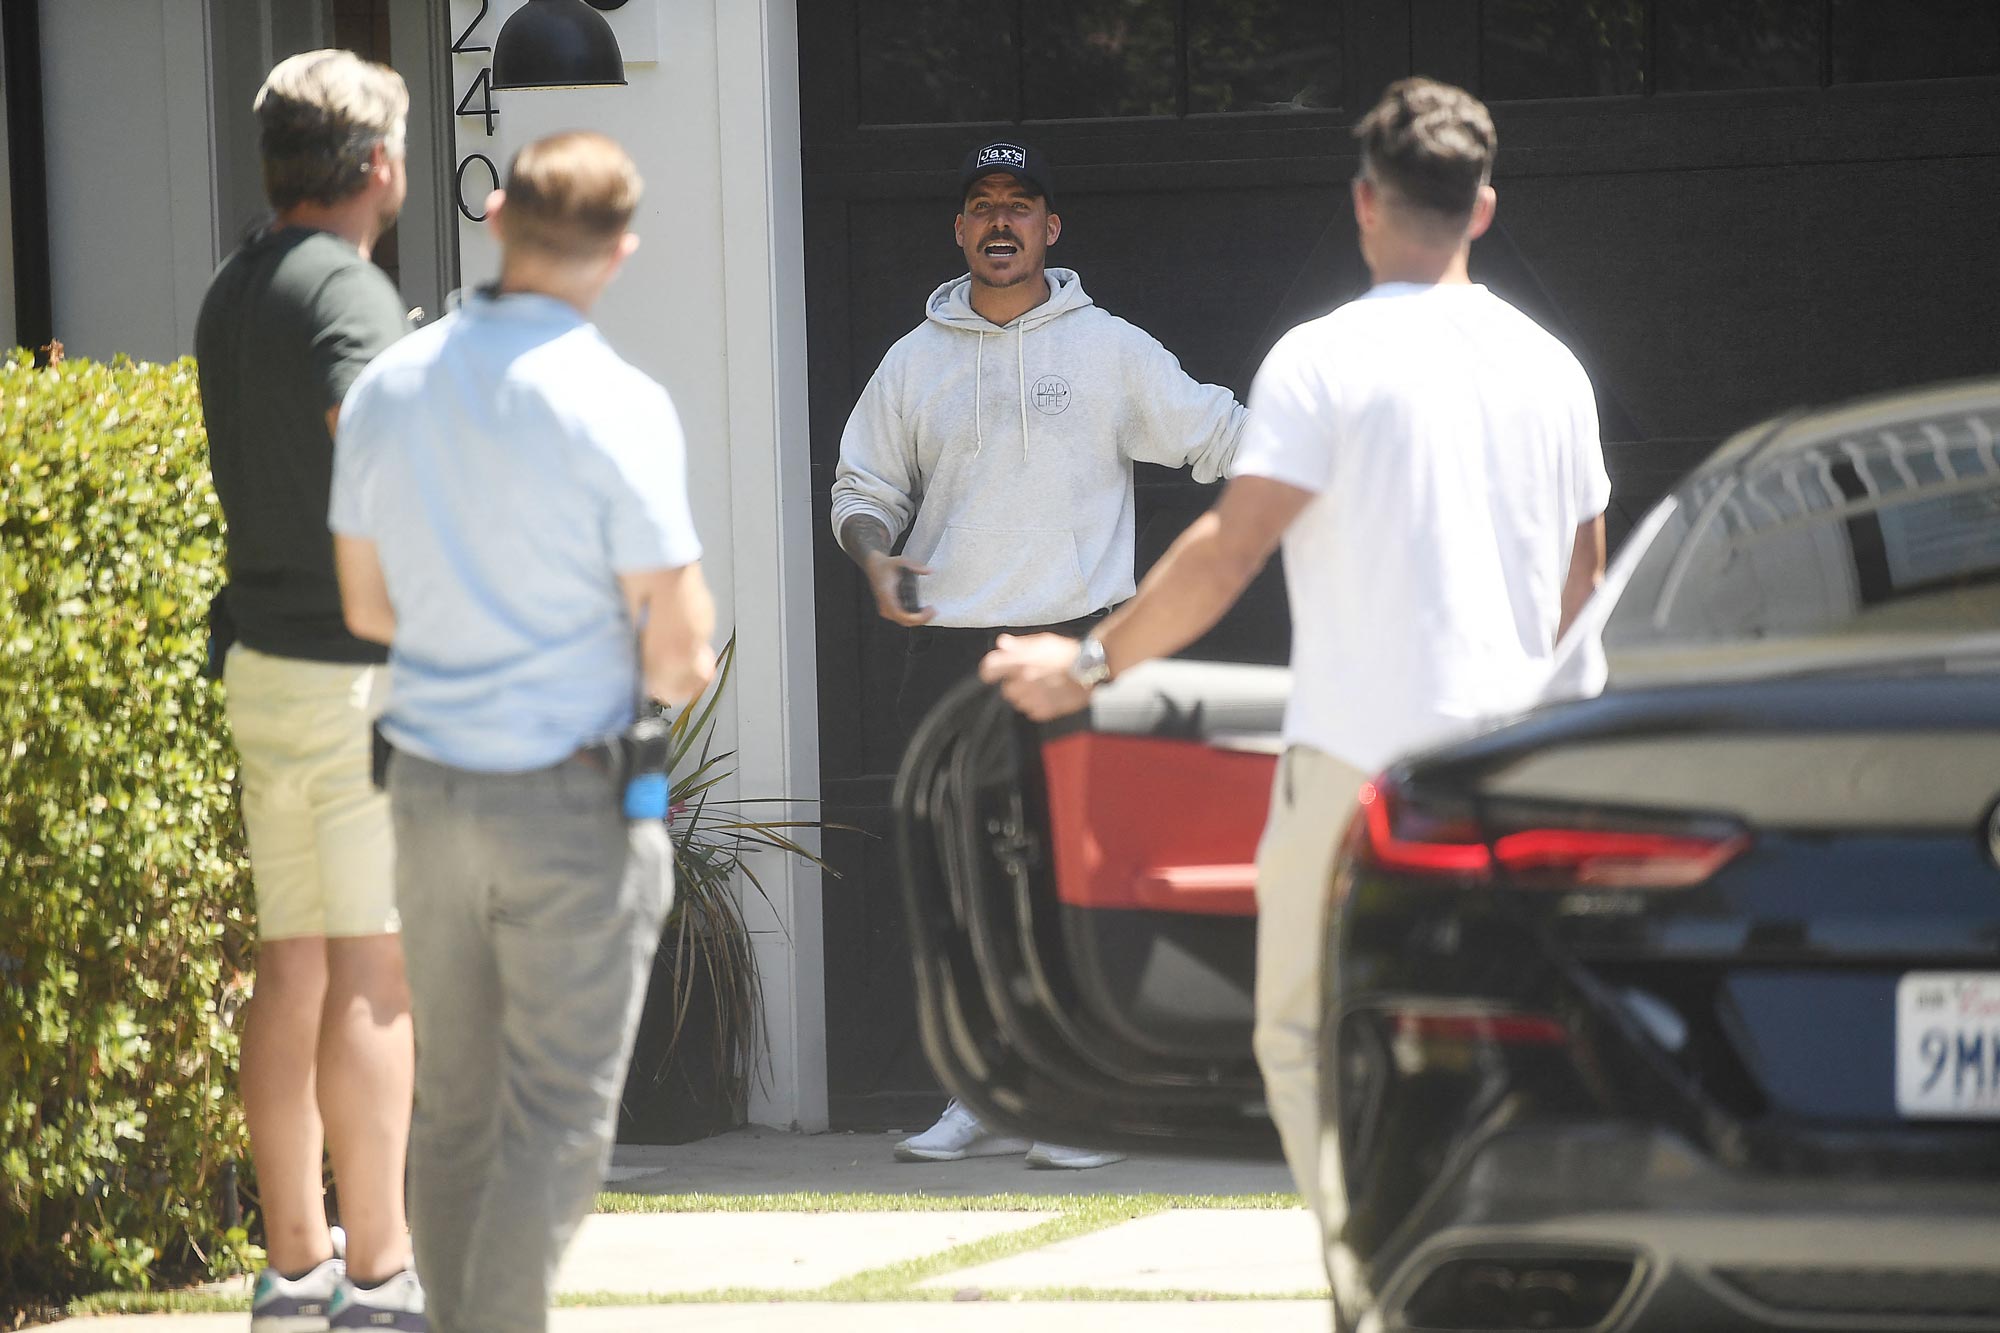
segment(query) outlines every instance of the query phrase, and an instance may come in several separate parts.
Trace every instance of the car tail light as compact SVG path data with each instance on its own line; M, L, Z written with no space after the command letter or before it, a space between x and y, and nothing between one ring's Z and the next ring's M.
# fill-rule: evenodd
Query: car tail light
M1360 828L1356 841L1367 860L1382 868L1421 874L1479 878L1490 876L1493 857L1469 804L1455 805L1409 802L1383 777L1361 787L1355 819Z
M1463 1070L1470 1051L1476 1048L1562 1048L1571 1045L1571 1032L1556 1016L1475 1004L1441 1005L1422 1003L1385 1006L1382 1012L1389 1055L1399 1073L1407 1077L1421 1074L1431 1069Z
M1435 1042L1472 1042L1511 1046L1567 1046L1571 1036L1562 1022L1547 1015L1514 1011L1486 1010L1451 1011L1401 1007L1388 1010L1395 1040Z
M1522 886L1671 889L1696 886L1708 879L1748 847L1748 835L1737 829L1720 829L1710 833L1690 832L1681 834L1590 829L1535 828L1502 835L1494 844L1495 860Z
M1502 803L1481 814L1467 798L1411 797L1384 777L1362 786L1348 848L1351 857L1380 868L1409 874L1479 881L1503 879L1512 887L1534 889L1677 889L1702 884L1749 847L1749 833L1731 820L1707 817L1682 818L1584 809L1557 809Z

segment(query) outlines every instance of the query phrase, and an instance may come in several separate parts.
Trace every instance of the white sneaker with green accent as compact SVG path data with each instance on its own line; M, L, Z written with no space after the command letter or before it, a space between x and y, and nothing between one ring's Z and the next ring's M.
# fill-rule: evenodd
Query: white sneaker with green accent
M334 1298L328 1329L370 1329L389 1330L393 1333L428 1333L430 1327L425 1312L425 1293L415 1271L407 1268L373 1287L358 1287L350 1280L343 1280Z
M332 1301L345 1276L344 1262L336 1256L326 1260L294 1280L268 1268L260 1271L254 1283L251 1319L251 1333L320 1333L328 1329Z
M1000 1135L989 1130L969 1111L954 1099L931 1129L901 1140L893 1150L899 1160L910 1162L946 1162L975 1157L1018 1155L1028 1151L1029 1141Z

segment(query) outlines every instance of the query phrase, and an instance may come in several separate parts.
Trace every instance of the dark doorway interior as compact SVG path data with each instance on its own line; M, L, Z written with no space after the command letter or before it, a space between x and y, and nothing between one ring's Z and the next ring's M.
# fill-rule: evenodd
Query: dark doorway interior
M1390 80L1415 71L1467 85L1490 99L1501 137L1499 226L1474 249L1474 275L1535 316L1577 351L1596 384L1614 486L1613 539L1725 434L1787 406L1996 369L2000 342L1990 310L2000 266L1991 238L2000 190L2000 18L1976 0L1897 6L1860 0L1485 0L979 0L815 0L800 13L823 786L827 818L883 832L896 759L890 722L902 632L881 622L827 530L826 498L846 414L886 348L918 322L926 294L963 269L950 237L956 162L970 145L1003 135L1027 138L1055 162L1065 233L1050 261L1077 269L1097 302L1157 336L1195 376L1245 392L1265 352L1286 328L1366 289L1347 205L1352 123ZM826 850L844 876L825 885L829 1108L835 1127L918 1126L937 1111L936 1088L917 1050L907 953L885 840L831 835ZM1282 661L1288 637L1276 566L1194 655ZM1213 497L1180 475L1149 469L1140 478L1141 568Z

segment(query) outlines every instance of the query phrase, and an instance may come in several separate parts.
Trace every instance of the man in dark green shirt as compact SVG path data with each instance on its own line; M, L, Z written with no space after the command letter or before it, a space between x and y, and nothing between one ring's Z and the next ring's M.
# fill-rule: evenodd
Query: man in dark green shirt
M228 519L228 607L240 641L259 652L314 661L382 663L387 650L349 634L343 621L325 520L332 461L330 422L358 372L408 328L400 293L354 239L280 217L252 234L221 268L208 291L197 325L196 345L215 483Z
M257 1167L269 1262L253 1293L252 1333L344 1327L426 1330L423 1293L413 1271L402 1191L412 1093L412 1026L393 886L393 850L386 798L371 784L371 725L387 690L386 651L349 633L343 619L327 522L334 430L347 389L369 361L407 330L403 300L369 255L404 201L407 88L393 71L338 50L291 56L273 70L257 98L265 192L276 214L223 263L206 296L196 327L196 352L215 483L227 525L229 585L224 600L237 637L224 666L228 716L241 759L244 819L256 889L259 941L256 984L242 1041L242 1091ZM338 1254L322 1199L322 1149L331 1155L348 1242Z

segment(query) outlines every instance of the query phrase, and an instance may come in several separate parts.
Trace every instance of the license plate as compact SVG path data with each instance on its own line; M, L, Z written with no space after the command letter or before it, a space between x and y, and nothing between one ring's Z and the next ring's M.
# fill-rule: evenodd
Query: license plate
M1898 1111L1907 1118L1963 1118L2000 1119L2000 973L1928 973L1908 973L1900 979L1897 992L1896 1085Z

